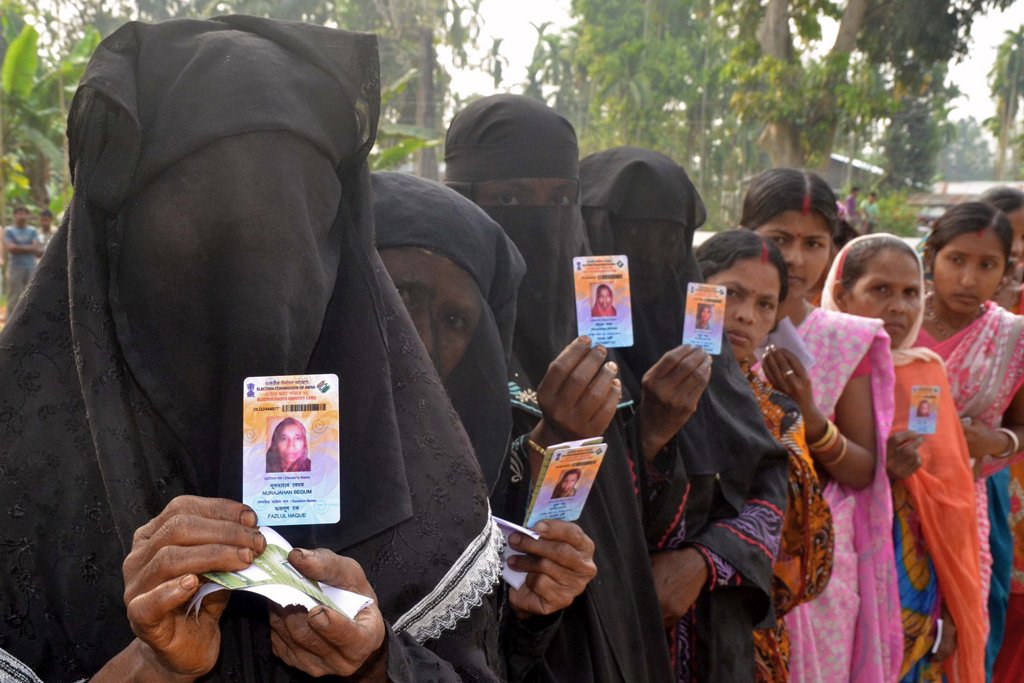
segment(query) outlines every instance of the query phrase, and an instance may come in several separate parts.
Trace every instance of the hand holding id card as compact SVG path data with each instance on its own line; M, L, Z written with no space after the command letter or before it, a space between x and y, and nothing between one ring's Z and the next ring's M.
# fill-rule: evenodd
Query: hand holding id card
M255 511L261 523L274 526L337 523L340 519L339 411L338 377L333 374L248 377L243 384L242 492L244 502Z
M633 334L628 266L628 258L624 255L575 257L573 261L578 330L578 336L589 336L594 343L610 347L629 347L633 345Z
M686 307L683 335L683 343L699 348L711 355L720 355L723 334L726 297L726 287L699 283L689 283L687 288Z

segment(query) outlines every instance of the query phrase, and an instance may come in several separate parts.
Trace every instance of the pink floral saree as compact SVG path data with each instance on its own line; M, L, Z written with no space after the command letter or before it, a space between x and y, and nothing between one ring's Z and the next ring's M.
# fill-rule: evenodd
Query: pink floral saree
M856 317L837 312L815 309L798 329L806 345L817 361L809 371L813 384L816 404L823 413L830 416L858 364L867 356L869 360L878 456L874 483L866 489L857 491L831 481L824 492L832 511L835 536L835 561L831 580L823 594L813 601L799 606L786 616L792 642L791 681L879 683L898 679L903 650L903 634L892 538L893 510L890 484L886 471L885 447L892 423L894 407L894 375L889 339L879 320Z

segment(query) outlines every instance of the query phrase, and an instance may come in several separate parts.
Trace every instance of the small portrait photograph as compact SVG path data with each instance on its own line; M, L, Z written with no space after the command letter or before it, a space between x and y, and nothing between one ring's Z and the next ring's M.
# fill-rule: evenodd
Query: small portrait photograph
M711 328L713 316L713 304L707 303L701 303L697 306L695 325L695 329L702 330L706 330Z
M300 421L290 416L279 421L272 431L266 454L266 473L311 472L311 461L309 457L306 426Z
M564 472L552 491L551 500L558 499L570 498L576 495L578 483L582 476L582 471L578 468L573 468Z
M928 399L923 399L918 404L916 411L916 416L920 418L927 418L931 416L933 409L932 403Z
M615 317L617 313L614 303L614 294L611 286L604 283L595 285L591 300L592 301L591 316L594 318L600 318Z

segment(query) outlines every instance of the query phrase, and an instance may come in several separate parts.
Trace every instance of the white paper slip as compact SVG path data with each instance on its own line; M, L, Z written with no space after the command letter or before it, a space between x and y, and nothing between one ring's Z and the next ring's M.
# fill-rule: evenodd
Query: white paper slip
M515 555L524 555L526 554L512 549L509 543L509 537L513 532L518 532L535 539L539 539L541 535L531 530L500 518L494 518L502 532L505 542L502 553L502 577L511 586L517 589L521 587L527 578L527 573L515 570L508 566L508 559Z
M809 370L816 362L815 358L804 343L797 329L788 317L778 323L775 330L768 334L763 345L755 350L755 355L758 361L762 361L765 349L769 344L785 349L794 354L803 366L805 370Z
M307 578L286 561L292 546L271 527L259 527L267 543L266 549L249 567L237 572L220 572L203 574L210 581L202 586L189 604L187 612L198 611L205 596L221 590L240 590L255 593L263 596L280 606L299 605L309 610L319 605L329 607L352 619L363 609L373 603L372 599L346 590L322 584Z

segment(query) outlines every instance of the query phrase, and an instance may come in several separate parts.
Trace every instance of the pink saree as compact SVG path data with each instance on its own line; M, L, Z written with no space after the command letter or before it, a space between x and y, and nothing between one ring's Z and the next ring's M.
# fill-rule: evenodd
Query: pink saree
M878 456L874 484L859 492L831 481L824 492L832 510L835 538L835 562L829 587L815 600L797 607L784 618L792 636L791 680L828 683L896 681L899 674L903 650L903 634L892 537L893 511L890 483L886 473L885 446L893 420L894 402L894 375L889 339L880 321L815 308L798 329L806 345L818 361L809 371L813 384L816 404L825 415L831 415L851 376L866 355L869 359Z

